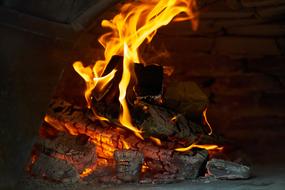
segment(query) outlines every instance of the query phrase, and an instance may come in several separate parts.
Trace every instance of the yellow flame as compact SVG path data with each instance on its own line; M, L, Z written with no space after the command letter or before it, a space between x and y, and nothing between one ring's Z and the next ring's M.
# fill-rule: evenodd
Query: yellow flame
M100 91L104 90L104 89L113 78L114 78L116 71L115 69L111 72L105 76L99 78L97 72L93 72L92 68L88 66L86 67L83 66L82 62L80 62L78 61L73 64L73 67L78 74L85 80L86 84L85 98L88 104L89 109L91 106L91 94L95 87Z
M194 148L199 148L209 150L223 150L223 147L219 147L218 145L203 145L191 144L190 146L183 148L177 148L174 150L181 152L189 151L190 150Z
M124 56L123 67L123 75L119 87L120 94L119 99L122 109L119 120L122 125L135 133L139 138L143 139L141 134L142 132L132 125L132 123L126 99L126 94L131 78L131 68L134 63L143 63L139 55L139 47L145 42L150 43L159 28L168 24L172 21L177 21L192 20L193 29L196 29L198 25L197 19L197 14L195 13L196 5L196 0L140 0L136 1L132 1L123 5L120 10L120 13L110 20L103 20L101 24L103 27L111 29L111 31L103 35L98 40L105 49L104 55L106 59L96 61L93 67L84 67L81 62L74 63L74 68L86 82L85 98L90 108L91 104L91 94L95 89L95 92L101 91L113 78L115 74L115 70L110 73L106 77L102 76L108 63L114 55L119 55ZM102 81L103 83L102 87L98 88L97 85Z
M203 112L203 120L206 125L207 125L210 130L210 133L209 131L208 135L212 135L213 131L211 126L209 122L208 123L207 114L207 109L209 108L205 108L205 110Z
M122 140L123 148L124 149L128 149L126 150L130 149L130 147L128 143L126 141Z

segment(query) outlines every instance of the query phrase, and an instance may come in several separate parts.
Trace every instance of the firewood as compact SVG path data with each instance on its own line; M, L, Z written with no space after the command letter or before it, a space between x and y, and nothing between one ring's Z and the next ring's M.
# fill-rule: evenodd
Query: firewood
M154 98L158 97L162 95L163 85L163 67L158 65L149 65L145 66L142 64L135 64L134 69L136 77L137 82L135 86L135 91L136 95L140 98L146 99L147 98Z
M177 165L179 175L184 177L187 179L194 179L201 175L203 171L203 167L205 167L207 159L208 159L208 151L206 150L197 150L196 154L192 155L186 154L185 155L176 153L174 156L174 161L175 165Z
M51 104L45 120L57 129L61 131L71 132L75 135L84 134L89 136L92 141L96 144L96 153L99 158L104 158L107 160L113 160L113 155L115 150L120 150L125 148L125 142L130 150L138 151L143 153L146 163L147 163L156 167L151 168L157 172L165 171L169 173L177 173L179 170L175 164L174 157L177 158L178 153L174 154L175 152L174 148L163 147L158 146L151 142L146 140L144 141L138 138L132 133L128 131L123 129L119 130L111 126L104 127L97 125L88 119L85 114L81 111L77 109L71 108L74 106L64 101L56 100Z
M117 177L122 180L126 182L129 182L138 181L140 176L141 168L142 165L144 160L143 154L141 152L129 150L117 150L114 152L114 156L116 163L116 167Z
M73 136L66 133L60 133L56 138L52 139L40 138L38 141L38 145L42 147L42 152L44 152L50 156L56 158L60 159L65 160L70 164L74 166L77 170L79 174L83 172L85 168L93 168L95 167L96 159L96 149L95 144L91 143L87 138L87 141L85 136L84 138L84 135Z
M218 179L248 179L250 176L250 168L247 166L232 162L219 159L210 159L212 160L208 161L206 166L209 175L213 176Z
M179 139L185 139L187 138L191 143L195 139L195 135L192 130L191 127L186 119L183 115L175 113L161 106L147 104L142 102L140 106L144 107L144 111L148 114L145 116L144 120L139 126L144 132L145 137L146 136L152 136L159 137L163 139L167 139L169 137L175 137Z
M75 182L79 180L79 175L75 167L68 163L67 161L54 158L46 155L42 153L40 153L40 154L35 162L31 167L31 171L32 175L50 180L60 182Z

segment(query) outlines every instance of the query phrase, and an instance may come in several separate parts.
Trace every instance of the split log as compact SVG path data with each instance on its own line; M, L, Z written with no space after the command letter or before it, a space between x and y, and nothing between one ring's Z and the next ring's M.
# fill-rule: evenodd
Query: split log
M118 99L119 97L119 84L121 80L123 72L123 57L121 56L113 56L109 62L103 73L103 77L107 75L113 71L114 70L116 70L116 72L113 79L109 82L108 86L104 88L104 90L99 89L95 88L92 93L93 100L92 103L92 107L93 111L100 115L105 117L112 121L116 120L119 116L120 110L120 103Z
M118 179L128 182L138 181L140 176L141 169L142 163L143 165L144 158L143 154L137 151L127 150L116 150L114 153L114 157L116 161L116 170Z
M158 65L149 65L145 66L142 64L134 64L134 69L136 77L137 82L135 86L135 92L138 98L142 99L146 99L151 98L149 99L154 99L158 97L161 97L163 88L163 67Z
M213 176L218 179L248 179L250 176L250 168L247 166L242 165L237 163L232 162L219 159L210 159L212 160L208 161L206 167L209 175Z
M75 182L79 180L79 175L75 167L74 167L66 161L64 160L57 159L46 155L42 153L40 153L40 154L35 162L31 167L31 171L30 169L31 174L40 177L50 180L60 182Z
M187 179L195 179L202 174L203 170L204 166L205 167L208 157L208 151L206 150L197 150L196 154L194 155L184 154L186 155L180 154L175 154L174 157L174 161L175 165L177 165L179 169L178 174L179 172L179 175L184 177Z
M132 133L123 129L114 128L113 126L104 127L97 125L86 117L86 115L82 111L72 108L72 105L64 101L56 100L51 105L47 114L46 121L57 129L61 131L71 132L75 135L83 134L88 135L91 139L96 145L96 153L99 158L103 158L107 160L112 160L113 158L114 151L126 148L125 143L130 150L138 151L143 153L146 162L153 171L158 172L165 171L171 174L179 172L178 166L174 164L174 156L175 155L180 154L175 152L174 147L168 146L159 146L147 140L143 141L137 137ZM66 108L62 108L63 105ZM60 112L57 110L61 110ZM175 159L177 159L176 155Z
M70 164L74 166L77 170L79 174L83 172L85 168L93 168L95 167L96 159L96 151L95 144L92 143L87 139L90 138L84 135L73 136L69 134L65 133L59 133L57 137L52 139L42 138L41 137L38 141L38 146L40 146L42 150L41 151L47 154L52 157L63 160L65 160Z
M140 107L144 107L143 109L147 116L146 116L141 124L139 124L139 128L143 130L144 132L144 136L147 137L151 136L158 137L162 139L172 138L171 137L179 139L187 139L189 143L193 142L196 138L195 134L193 132L192 127L183 115L175 113L161 106L152 105L144 103L141 103ZM196 127L198 128L193 130L201 129L203 129L199 127Z

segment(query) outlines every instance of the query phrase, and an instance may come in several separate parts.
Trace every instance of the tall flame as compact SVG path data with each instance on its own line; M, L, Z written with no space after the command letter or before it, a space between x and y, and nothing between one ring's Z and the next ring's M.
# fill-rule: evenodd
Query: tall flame
M122 109L119 119L120 123L127 128L133 131L138 137L142 138L141 133L132 123L126 99L126 93L131 77L131 67L133 63L143 63L139 55L139 47L145 42L150 43L159 28L168 24L173 20L176 21L192 20L193 29L196 29L198 25L197 16L195 13L196 4L196 0L138 0L124 4L120 9L120 13L110 20L102 20L102 27L108 28L112 30L99 38L99 41L105 49L105 59L96 62L93 67L85 67L79 62L74 63L74 68L81 76L85 80L87 88L85 92L85 97L89 107L91 106L91 92L99 90L104 90L104 86L108 84L115 74L114 70L106 76L102 76L108 63L114 55L119 55L124 56L123 67L123 75L119 87L120 94L119 99ZM99 83L102 87L98 88Z

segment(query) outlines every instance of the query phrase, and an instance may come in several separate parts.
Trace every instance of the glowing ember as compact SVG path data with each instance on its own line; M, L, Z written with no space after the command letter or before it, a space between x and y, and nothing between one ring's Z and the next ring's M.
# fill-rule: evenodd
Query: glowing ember
M83 178L88 176L94 171L90 168L86 168L80 175L81 178Z
M99 60L92 66L84 67L81 62L74 62L74 68L86 82L86 87L85 96L89 109L91 106L91 95L93 91L98 92L103 91L106 86L113 78L116 71L114 70L105 76L102 76L108 63L114 55L119 55L124 56L123 75L119 87L120 92L119 99L122 109L119 120L122 125L135 133L139 138L143 139L141 133L132 123L126 99L126 94L132 75L132 67L134 63L143 63L139 55L139 47L145 42L150 43L159 28L168 24L173 20L178 21L192 20L193 29L197 29L198 22L194 19L198 16L194 12L196 5L195 0L139 0L124 4L120 9L120 13L111 20L102 20L102 26L112 30L99 38L99 41L105 49L105 60Z
M194 148L199 148L209 150L219 150L219 151L223 150L223 147L220 147L216 145L201 145L193 144L185 148L177 148L174 150L181 152L189 151L190 150Z

